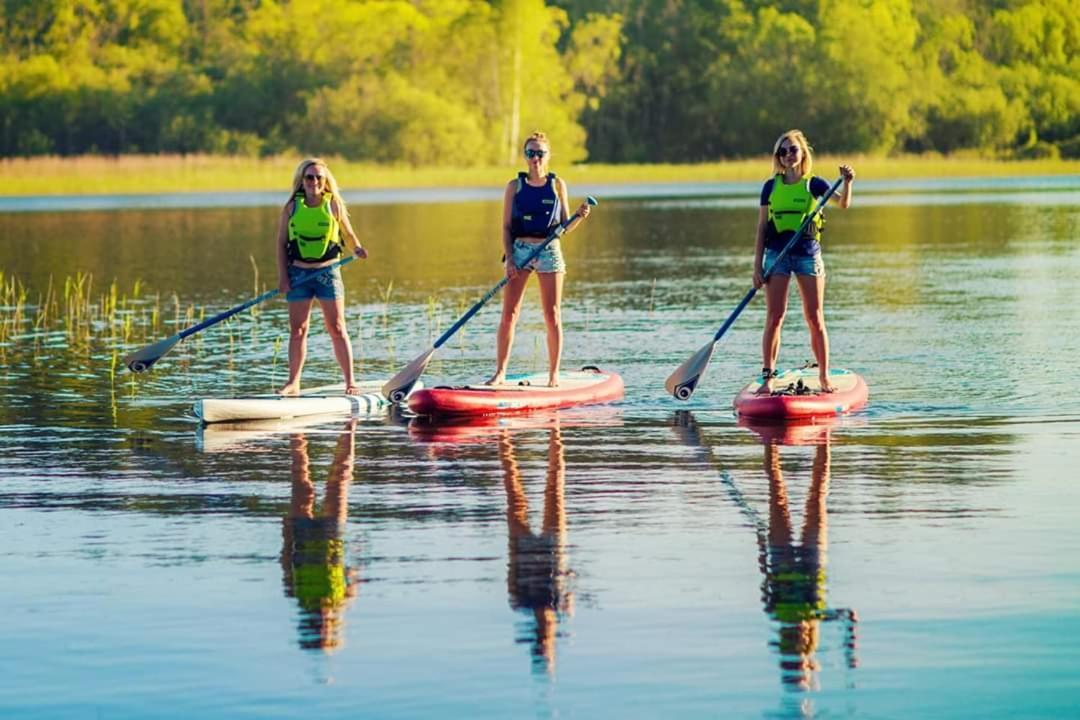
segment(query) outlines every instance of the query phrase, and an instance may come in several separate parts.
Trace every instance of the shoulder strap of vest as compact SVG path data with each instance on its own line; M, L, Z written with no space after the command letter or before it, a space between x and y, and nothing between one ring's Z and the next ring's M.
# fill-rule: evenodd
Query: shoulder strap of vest
M778 187L782 185L783 181L783 177L782 173L778 173L773 176L772 181L772 185L770 188L770 202L772 197L777 191Z
M519 172L517 178L517 189L514 194L520 193L524 186L527 177L527 173L523 172Z

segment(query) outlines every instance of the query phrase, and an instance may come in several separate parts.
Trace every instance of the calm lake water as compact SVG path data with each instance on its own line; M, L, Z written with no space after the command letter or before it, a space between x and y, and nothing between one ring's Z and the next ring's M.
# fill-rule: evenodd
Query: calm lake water
M275 300L180 344L144 377L116 366L117 357L255 295L272 282L276 198L238 199L233 208L186 196L88 206L21 207L9 197L0 216L0 536L1 718L353 717L957 717L1080 718L1080 482L1080 409L1071 373L1080 351L1080 177L859 184L851 211L831 210L826 234L827 310L835 365L862 373L872 389L869 408L832 424L778 428L742 426L730 413L731 398L758 371L763 302L758 297L723 338L697 394L685 405L665 395L665 377L711 336L750 287L755 187L589 188L603 203L564 246L567 257L565 366L596 364L623 374L627 398L619 404L470 425L430 425L402 416L200 429L189 412L193 398L268 391L284 381L286 304ZM371 259L345 269L349 322L361 378L384 378L419 353L499 278L498 201L488 196L356 195L348 196ZM497 300L442 349L424 377L429 384L478 379L492 371ZM527 296L511 370L544 368L543 328L534 285ZM304 384L339 381L325 333L315 322ZM794 294L780 364L798 365L811 356Z

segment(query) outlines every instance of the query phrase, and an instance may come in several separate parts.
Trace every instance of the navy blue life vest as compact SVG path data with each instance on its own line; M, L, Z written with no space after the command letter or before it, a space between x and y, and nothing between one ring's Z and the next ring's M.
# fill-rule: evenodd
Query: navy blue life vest
M514 238L524 237L545 238L561 219L561 210L560 201L555 188L555 173L549 173L545 185L538 187L528 184L526 172L519 172L518 177L518 188L514 196L511 218L511 233Z

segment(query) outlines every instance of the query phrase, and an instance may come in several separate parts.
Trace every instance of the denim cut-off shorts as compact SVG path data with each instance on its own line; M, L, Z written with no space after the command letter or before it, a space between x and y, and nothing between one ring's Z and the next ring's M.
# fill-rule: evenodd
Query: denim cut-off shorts
M539 273L558 273L566 271L565 261L560 247L559 240L555 240L542 250L539 255L525 266L525 261L538 245L519 239L515 239L513 246L513 260L516 267L525 270L533 270Z
M794 255L790 252L784 255L776 266L771 267L780 251L767 249L763 261L763 269L768 270L770 275L789 275L794 274L808 276L825 277L825 266L821 252L810 255Z
M309 268L302 268L291 265L287 268L291 288L286 295L286 300L290 302L309 300L313 298L321 300L333 300L344 297L344 287L340 267L336 267L328 272L324 272L300 285L296 284L298 280L308 274L317 271Z

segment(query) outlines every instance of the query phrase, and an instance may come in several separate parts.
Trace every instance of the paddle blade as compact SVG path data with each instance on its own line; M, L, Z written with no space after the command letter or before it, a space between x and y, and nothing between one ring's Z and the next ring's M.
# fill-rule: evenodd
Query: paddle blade
M666 389L678 400L688 400L694 392L710 361L715 345L715 341L710 341L675 370L668 378L665 384Z
M415 359L383 385L381 389L383 395L393 403L402 403L426 369L435 351L433 347Z
M124 363L132 372L140 373L148 369L175 346L181 340L177 334L127 355L124 359Z

